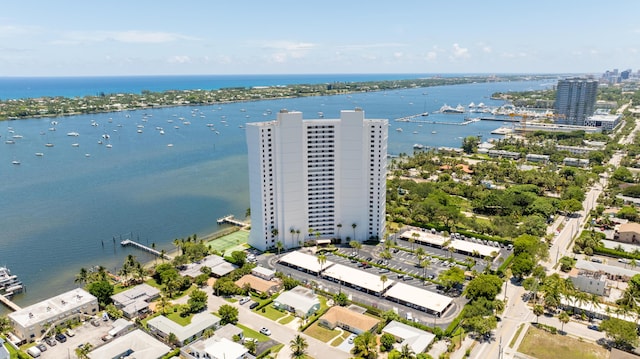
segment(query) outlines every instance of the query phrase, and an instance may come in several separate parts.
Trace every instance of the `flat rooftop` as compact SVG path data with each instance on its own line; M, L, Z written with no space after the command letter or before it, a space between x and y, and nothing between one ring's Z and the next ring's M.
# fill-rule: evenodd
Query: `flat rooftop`
M137 329L102 346L94 350L87 355L91 359L110 359L124 357L140 359L156 359L161 357L169 352L171 348L148 334L139 329Z
M72 290L23 308L7 315L9 318L23 327L28 327L42 322L53 321L64 318L69 314L92 304L97 306L97 298L81 288L77 288Z
M351 285L360 287L375 292L380 292L383 288L383 284L380 279L381 276L362 270L355 269L341 264L334 264L334 265L324 270L323 275L345 282L350 283ZM387 288L395 282L389 278L384 284L384 288Z
M386 297L391 298L395 298L403 301L409 303L426 308L438 313L442 313L452 302L452 298L420 288L415 287L402 283L397 283L389 289L385 294Z
M316 272L316 273L320 271L321 267L318 261L318 257L298 251L294 251L287 254L280 259L279 262L283 262L293 266L299 267L309 271ZM327 260L322 267L326 271L327 268L335 263Z

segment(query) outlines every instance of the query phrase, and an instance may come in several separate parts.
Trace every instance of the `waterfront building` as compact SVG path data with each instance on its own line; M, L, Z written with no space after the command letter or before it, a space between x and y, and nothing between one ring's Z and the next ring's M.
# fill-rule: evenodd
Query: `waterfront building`
M98 303L97 298L81 288L75 289L37 303L8 314L14 333L23 340L34 341L45 333L49 329L70 319L75 318L80 319L81 315L95 316L98 310Z
M361 241L371 238L382 238L385 230L386 175L388 128L388 119L365 119L364 110L357 109L349 111L341 111L339 119L304 119L301 112L280 111L273 121L246 124L246 137L248 148L251 217L252 221L249 244L261 250L275 247L278 242L282 242L284 248L300 247L303 241L341 237Z
M598 86L598 81L592 79L578 78L569 78L558 81L555 108L556 115L558 115L558 123L581 126L585 125L585 120L594 113Z
M620 124L621 119L621 115L600 114L596 114L585 119L584 126L599 127L603 130L612 131Z

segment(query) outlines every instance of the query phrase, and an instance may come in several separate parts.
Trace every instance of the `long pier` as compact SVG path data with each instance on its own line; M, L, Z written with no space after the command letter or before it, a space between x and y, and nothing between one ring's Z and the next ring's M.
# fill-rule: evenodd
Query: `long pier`
M228 215L217 219L217 224L220 225L226 223L241 227L245 227L249 225L250 224L235 219L234 215Z
M138 242L136 242L128 239L120 242L121 246L132 246L150 253L158 257L165 258L163 259L172 260L170 259L172 258L165 254L164 255L159 251L155 249L148 247Z
M0 302L1 302L14 311L18 311L22 309L22 308L10 300L10 299L3 295L0 295Z
M462 122L435 121L422 119L422 120L415 118L425 118L421 112L420 114L413 115L400 118L393 120L396 122L420 123L431 124L443 125L447 125L464 126L481 120L477 118L469 118Z

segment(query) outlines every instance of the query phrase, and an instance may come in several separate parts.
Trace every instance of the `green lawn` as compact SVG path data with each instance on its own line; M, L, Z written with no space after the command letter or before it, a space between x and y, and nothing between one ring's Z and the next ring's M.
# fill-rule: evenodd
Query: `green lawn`
M257 311L255 312L270 319L274 321L275 321L285 316L286 314L274 308L270 305L268 305Z
M180 316L180 312L176 312L170 311L170 313L166 315L167 318L173 321L182 326L186 326L190 324L191 322L191 318L193 317L193 313L188 316L184 317Z
M342 335L339 337L338 337L331 342L330 345L335 347L340 345L344 340L346 340L351 333L346 331L343 331Z
M306 334L313 337L326 343L327 342L335 337L341 333L339 330L330 330L327 328L319 326L317 322L308 327L304 332Z
M285 325L291 322L295 319L295 316L291 315L289 315L289 316L283 319L278 322L280 324Z
M257 339L259 341L265 341L269 340L269 337L258 332L241 324L238 323L235 325L243 330L244 337L253 338Z
M609 352L605 349L595 344L580 341L571 337L556 334L552 334L534 327L530 327L518 349L519 352L540 359L554 359L558 358L569 359L605 359L609 357Z

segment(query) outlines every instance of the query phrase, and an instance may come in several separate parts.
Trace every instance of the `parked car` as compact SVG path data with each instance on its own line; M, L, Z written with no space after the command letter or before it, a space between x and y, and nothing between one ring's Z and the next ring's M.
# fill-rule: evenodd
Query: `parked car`
M262 327L259 332L264 335L269 336L271 335L271 333L269 329L265 327Z
M95 319L91 321L91 324L96 327L100 326L100 321L99 321Z
M50 346L55 346L57 343L55 339L50 337L45 337L44 340L44 342L48 344Z
M55 339L59 342L62 343L66 342L67 338L64 334L60 333L55 335Z
M66 335L69 337L71 337L75 336L75 332L71 329L67 329L66 331Z
M347 342L348 340L348 344L353 344L354 340L357 336L356 334L352 334L348 337Z
M258 305L259 307L259 303L258 302L254 302L248 307L251 309L253 309L257 307Z
M244 305L246 303L250 301L250 297L246 296L248 297L244 297L240 299L239 303L240 305Z
M37 344L36 343L36 347L42 352L45 352L47 350L47 346L41 343Z
M589 325L588 328L589 329L597 331L600 331L600 329L598 325Z

